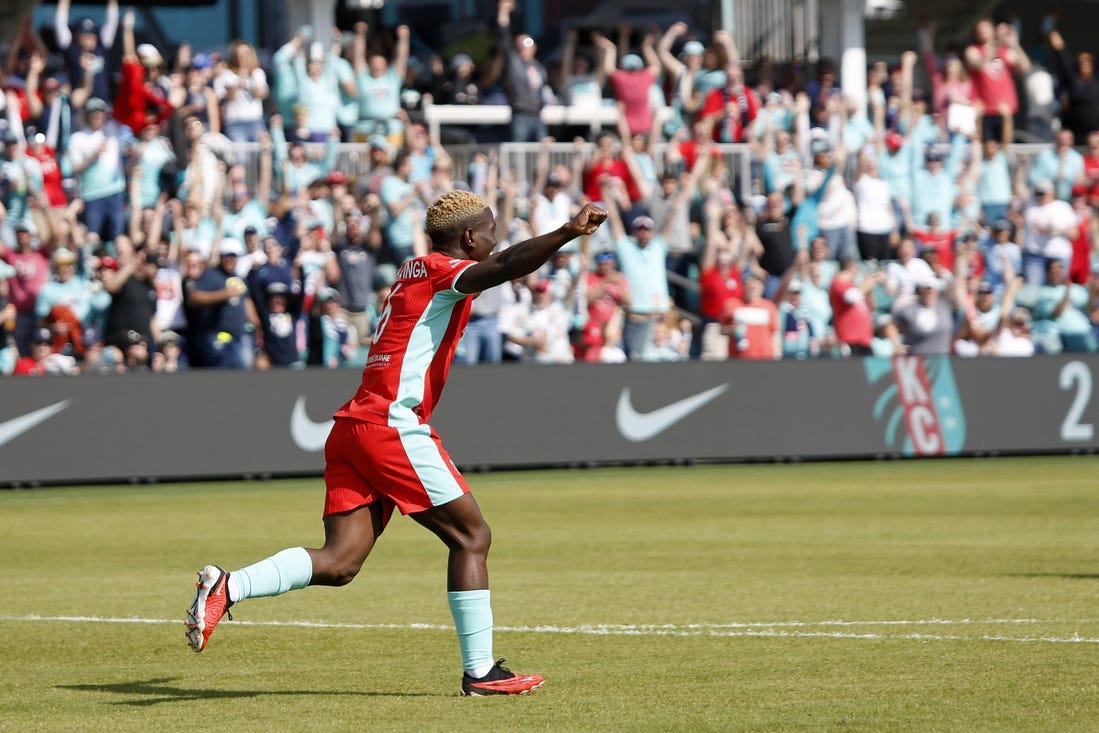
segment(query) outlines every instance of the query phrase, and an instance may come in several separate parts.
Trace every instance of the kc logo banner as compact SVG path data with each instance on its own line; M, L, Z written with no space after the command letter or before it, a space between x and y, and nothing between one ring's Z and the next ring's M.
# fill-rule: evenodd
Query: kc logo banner
M876 421L884 424L884 439L887 446L907 456L937 456L958 454L964 447L966 435L965 413L948 357L924 357L903 356L890 359L864 359L864 366L869 384L881 390L872 410Z

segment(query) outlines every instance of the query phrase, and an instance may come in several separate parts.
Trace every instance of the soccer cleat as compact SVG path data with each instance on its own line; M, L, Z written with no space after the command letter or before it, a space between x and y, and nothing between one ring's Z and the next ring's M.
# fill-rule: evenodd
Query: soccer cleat
M185 625L188 642L195 652L201 652L205 647L211 634L225 614L232 621L232 615L227 611L231 604L227 591L228 572L216 565L208 565L199 570L196 597L188 611Z
M499 659L486 675L480 678L471 677L468 673L464 673L462 681L461 696L514 695L522 695L530 693L541 686L544 682L544 678L539 675L525 675L513 673L503 666L504 659Z

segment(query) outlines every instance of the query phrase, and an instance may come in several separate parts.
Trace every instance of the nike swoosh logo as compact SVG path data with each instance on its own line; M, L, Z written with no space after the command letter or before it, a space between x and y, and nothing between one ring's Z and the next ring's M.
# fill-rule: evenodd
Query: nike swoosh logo
M305 408L306 399L304 395L298 397L294 405L291 416L290 427L291 436L297 446L307 452L316 452L323 449L334 423L332 419L318 423L309 418Z
M67 408L71 401L65 400L9 420L0 424L0 447L52 417Z
M631 400L631 391L629 387L623 388L617 403L616 414L617 428L624 438L632 442L643 442L651 439L668 429L728 390L729 384L724 384L675 402L647 413L640 413L633 406Z

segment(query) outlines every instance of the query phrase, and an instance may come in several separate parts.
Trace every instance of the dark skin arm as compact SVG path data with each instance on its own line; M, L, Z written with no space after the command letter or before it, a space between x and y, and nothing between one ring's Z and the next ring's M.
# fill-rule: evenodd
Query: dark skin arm
M590 203L584 206L572 220L558 229L522 242L496 255L490 256L464 271L455 285L456 289L465 293L477 293L526 275L536 270L546 262L564 245L578 237L593 234L606 219L608 213ZM463 258L472 259L478 239L490 235L495 223L491 213L475 227L464 228L458 242L445 246L436 247L436 251L456 255L460 251Z

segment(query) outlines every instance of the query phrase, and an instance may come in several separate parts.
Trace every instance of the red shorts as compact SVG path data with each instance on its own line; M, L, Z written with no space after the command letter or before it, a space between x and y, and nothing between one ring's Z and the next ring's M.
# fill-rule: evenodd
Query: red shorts
M386 522L395 506L403 514L414 513L447 503L469 492L468 485L453 463L435 431L427 424L398 428L337 417L325 446L325 476L326 492L324 516L351 510L376 501L383 502Z

